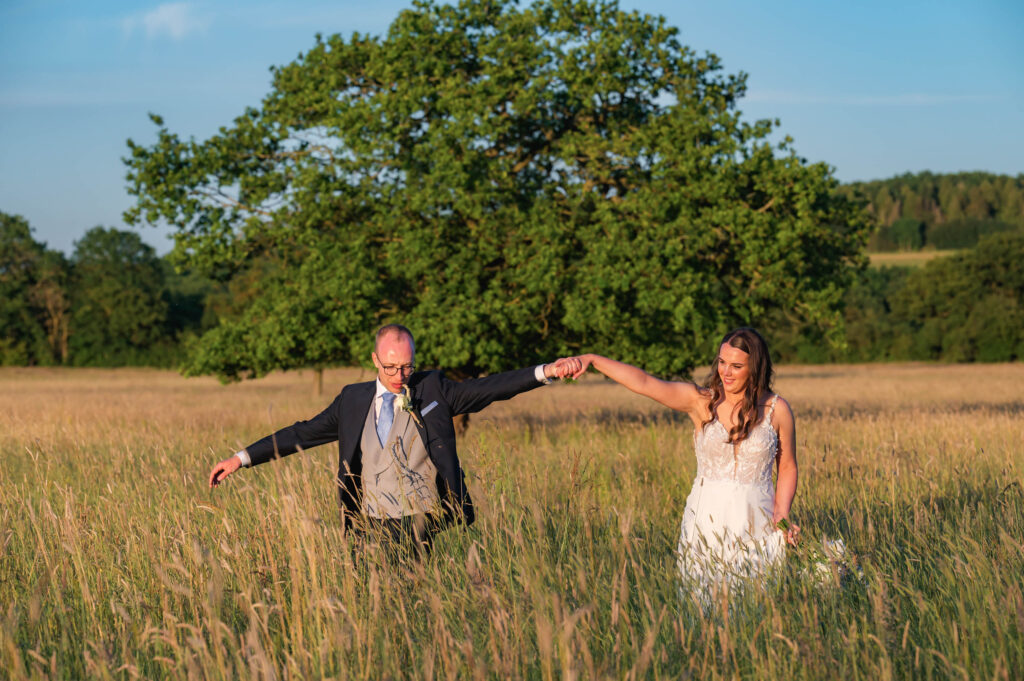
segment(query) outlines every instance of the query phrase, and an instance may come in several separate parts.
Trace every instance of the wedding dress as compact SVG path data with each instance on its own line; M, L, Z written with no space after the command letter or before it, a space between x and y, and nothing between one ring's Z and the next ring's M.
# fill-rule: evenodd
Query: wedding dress
M678 549L678 565L683 579L699 590L701 598L708 598L715 586L764 576L770 568L780 562L785 552L785 536L772 522L774 495L772 484L772 471L779 445L778 436L771 423L777 395L771 401L764 418L751 429L747 438L735 444L729 443L726 428L716 419L694 433L695 450L698 466L695 480L685 506Z

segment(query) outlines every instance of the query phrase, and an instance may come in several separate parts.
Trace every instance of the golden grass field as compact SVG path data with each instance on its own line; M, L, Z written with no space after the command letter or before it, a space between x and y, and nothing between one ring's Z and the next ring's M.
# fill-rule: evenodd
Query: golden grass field
M931 260L937 258L952 255L962 251L954 249L946 250L929 250L869 253L871 267L900 267L919 268Z
M893 679L1021 679L1024 671L1024 365L782 366L775 387L793 406L798 425L800 484L793 511L809 547L820 534L844 536L865 575L840 587L802 576L800 555L791 553L786 574L706 611L680 592L673 551L694 468L690 421L599 378L534 390L475 416L459 448L480 517L472 529L444 534L427 562L393 565L350 548L340 528L334 485L337 449L332 445L236 474L215 491L205 484L211 464L272 429L318 412L344 383L370 377L354 369L327 372L324 397L311 395L312 374L291 373L229 386L155 370L3 369L0 379L0 679L405 679Z

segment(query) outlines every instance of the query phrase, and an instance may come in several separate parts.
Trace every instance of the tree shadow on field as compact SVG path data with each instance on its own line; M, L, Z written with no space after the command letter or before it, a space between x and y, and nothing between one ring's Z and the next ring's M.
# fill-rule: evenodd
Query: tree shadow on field
M852 368L850 369L829 368L816 370L811 369L779 372L779 376L785 380L806 379L826 379L843 378L862 375L864 371Z
M934 404L920 405L897 409L879 404L860 404L837 406L823 406L813 405L801 406L796 414L798 419L821 419L828 418L845 421L885 415L890 416L912 410L915 414L922 415L962 416L969 417L981 414L1015 416L1024 416L1024 400L1000 403L960 402L943 405Z
M543 412L507 414L482 417L482 421L490 421L498 425L527 429L546 427L578 426L582 427L603 426L607 427L678 425L693 427L690 418L684 413L656 406L650 409L622 407L603 407L591 409L569 409ZM946 404L923 404L896 409L885 405L861 403L835 406L801 405L796 411L797 421L831 419L841 421L851 421L868 418L891 417L911 412L918 416L962 416L968 418L985 415L1024 417L1024 401L1017 400L1003 403L961 402Z
M975 541L997 533L1024 518L1024 486L1018 481L997 480L992 473L980 473L983 477L977 481L959 480L938 490L921 490L912 496L897 497L895 502L890 498L878 497L861 504L843 503L836 507L802 508L799 519L810 540L817 541L823 536L844 538L848 544L862 548L865 553L896 550L910 543L931 547L928 540L948 536L951 527L966 531L968 525ZM936 545L933 550L937 552L942 550ZM900 537L909 541L900 543Z
M572 425L587 427L596 425L607 426L641 426L676 425L693 426L687 414L671 410L647 411L639 409L619 408L598 408L593 410L548 412L544 413L528 413L497 417L492 420L500 425L514 425L519 428L528 429L544 427L548 428Z

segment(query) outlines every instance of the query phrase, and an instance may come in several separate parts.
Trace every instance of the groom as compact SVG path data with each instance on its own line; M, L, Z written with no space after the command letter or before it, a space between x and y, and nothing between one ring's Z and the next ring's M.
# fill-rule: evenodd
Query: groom
M415 371L415 344L411 332L404 326L390 323L377 331L372 359L377 370L376 381L346 385L328 408L308 421L297 422L255 442L233 456L217 463L211 471L209 485L214 487L239 468L262 464L272 459L337 440L339 444L338 486L345 527L379 532L403 543L411 540L418 550L429 550L434 533L455 522L473 523L474 511L456 451L453 415L479 411L495 400L504 400L571 374L571 365L563 361L457 382L447 379L441 371Z

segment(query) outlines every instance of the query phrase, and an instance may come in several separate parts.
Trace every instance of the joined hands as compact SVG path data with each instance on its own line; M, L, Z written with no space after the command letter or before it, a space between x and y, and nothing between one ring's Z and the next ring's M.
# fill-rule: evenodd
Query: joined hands
M553 367L555 373L549 377L553 378L572 379L578 379L584 375L593 362L593 355L580 355L578 356L560 358L553 363L548 367Z
M568 357L561 358L545 366L545 375L549 378L555 378L566 379L571 378L576 379L584 373L589 366L589 362L584 363L581 357Z

